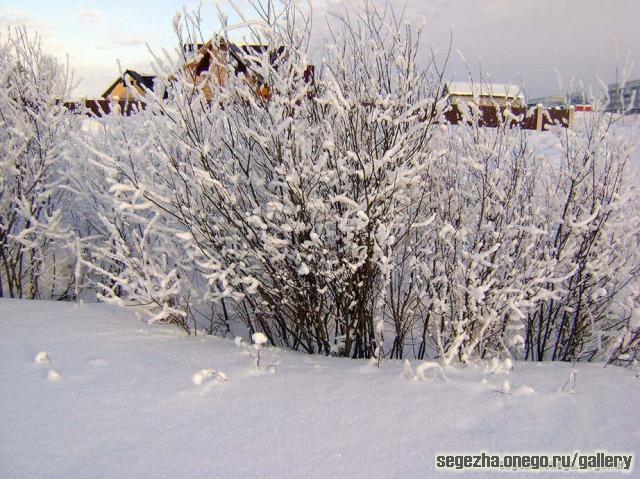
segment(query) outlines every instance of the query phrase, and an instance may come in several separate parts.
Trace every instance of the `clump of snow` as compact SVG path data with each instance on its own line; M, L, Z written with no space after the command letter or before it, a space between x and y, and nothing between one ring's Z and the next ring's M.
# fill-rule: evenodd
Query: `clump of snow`
M215 371L211 369L203 369L193 375L192 378L192 382L196 385L201 385L205 378L213 377L215 373Z
M519 334L515 334L510 340L510 345L513 347L517 348L521 348L524 346L525 342L524 337Z
M415 374L415 378L422 381L441 380L448 380L447 376L446 376L442 367L438 363L430 361L424 361L416 367Z
M509 394L511 391L511 387L510 383L508 379L506 379L503 381L502 388L502 392L506 394Z
M517 396L529 396L535 394L535 390L532 388L528 386L522 385L524 386L520 386L514 390L513 389L513 394Z
M266 343L267 343L268 339L264 333L260 332L256 332L252 334L253 348L256 352L256 356L250 355L255 362L256 367L259 371L261 368L261 350ZM274 373L274 370L270 371Z
M488 370L490 374L495 375L509 374L513 367L513 363L512 359L508 357L501 361L496 355L490 361L489 365Z
M477 302L481 303L484 301L486 294L490 287L491 286L485 285L481 285L483 286L474 287L470 288L470 293L475 299Z
M574 366L570 372L569 376L562 387L560 391L562 392L566 390L568 386L568 390L570 394L575 394L576 390L576 382L577 370Z
M403 364L403 370L402 377L406 379L414 379L415 377L410 361L406 358Z
M264 333L260 332L257 332L252 334L252 340L254 344L261 347L262 346L268 342L268 339Z
M345 347L346 336L344 335L340 335L335 337L334 342L335 343L331 345L330 351L332 355L337 355L344 351Z
M215 371L214 369L206 368L196 373L192 376L192 381L195 385L199 386L207 379L216 378L220 381L226 381L227 377L225 373L221 371Z
M37 353L34 359L34 362L38 364L50 364L51 362L48 353L44 351L42 351Z
M512 358L505 358L502 362L501 367L505 372L511 371L512 368L513 370L513 363L511 359Z
M455 228L450 224L446 223L441 229L438 234L439 238L444 239L448 236L455 232Z
M186 241L187 241L193 240L193 236L192 233L188 232L180 232L175 235L180 239Z
M379 320L376 324L375 329L376 334L379 336L383 333L384 327L384 322L383 320Z

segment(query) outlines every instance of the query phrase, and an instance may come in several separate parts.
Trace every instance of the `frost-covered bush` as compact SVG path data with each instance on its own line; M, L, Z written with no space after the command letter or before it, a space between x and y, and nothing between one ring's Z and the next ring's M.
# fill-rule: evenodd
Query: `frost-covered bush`
M176 324L189 332L196 332L196 321L201 320L199 327L204 329L207 317L204 305L198 312L192 308L197 304L202 306L204 298L198 296L204 289L195 287L198 281L205 282L184 245L189 236L179 221L155 207L148 199L144 188L154 188L157 195L161 190L153 184L161 165L153 162L154 145L139 118L114 115L93 122L88 134L84 136L85 152L70 178L83 222L78 222L84 239L79 254L79 262L91 280L90 286L97 291L99 299L117 304L141 306L150 321L158 321Z
M333 28L322 61L308 57L309 23L291 3L281 9L263 8L262 21L249 23L252 41L269 47L255 50L245 59L252 67L229 75L221 86L215 80L198 82L186 64L201 57L181 45L201 43L189 18L173 21L180 45L178 56L157 57L158 85L143 96L147 107L130 118L110 115L85 140L84 155L71 183L83 212L81 262L105 300L137 305L150 319L175 323L191 332L227 333L241 325L247 335L258 334L270 343L308 352L356 357L407 357L468 361L486 357L568 360L633 358L638 349L637 310L639 210L627 159L634 144L614 125L615 116L598 112L586 115L572 128L553 128L551 132L529 132L512 126L509 111L498 128L478 127L479 110L470 105L460 126L445 124L442 71L433 58L424 59L419 30L370 5ZM232 61L222 50L211 56L210 72L228 68ZM224 29L211 48L229 43ZM308 76L310 63L315 63L315 78Z
M631 154L636 146L634 141L637 125L623 126L621 118L607 113L595 113L582 116L571 129L555 129L555 142L536 204L540 210L541 227L545 230L532 253L538 260L547 262L547 270L554 271L555 281L541 275L539 281L549 293L536 298L535 305L528 311L526 323L527 337L525 357L537 360L549 359L566 361L602 357L604 346L630 315L625 305L634 285L638 284L640 263L639 240L640 212L634 170L629 163Z
M465 360L506 350L522 335L523 310L528 306L527 299L540 272L540 265L530 262L528 256L537 238L542 232L534 225L535 205L532 201L539 175L539 165L527 133L518 129L509 129L506 123L495 129L481 128L475 124L443 127L438 150L425 181L428 190L427 199L433 212L426 227L416 229L410 238L411 285L417 306L412 312L419 311L417 357L437 356L448 361L458 358Z
M412 204L423 192L421 176L435 123L439 82L431 64L426 70L417 67L418 38L412 38L410 29L400 34L373 15L355 24L346 23L333 48L343 48L324 62L324 74L314 82L304 77L310 63L304 47L309 30L295 31L289 9L281 17L266 17L257 39L272 49L254 54L252 69L270 89L269 99L256 94L255 86L239 75L216 87L213 102L204 97L205 86L194 84L190 72L175 63L160 66L170 78L157 96L148 92L146 110L137 114L134 121L146 130L139 141L130 139L137 133L114 134L119 119L109 121L106 131L128 150L114 158L123 146L109 145L102 162L109 174L114 218L124 214L145 233L149 248L171 253L166 263L156 268L129 244L112 263L113 282L124 295L110 287L109 294L135 298L157 316L160 304L151 298L155 289L166 298L166 288L140 281L144 276L190 278L191 286L210 302L220 306L227 321L230 316L243 322L250 331L262 330L272 343L312 352L330 353L335 337L342 337L342 355L369 357L375 348L374 322L383 308L380 298L390 273L389 255L396 239L407 233L420 212ZM108 242L103 259L119 248L116 231L103 236ZM170 307L185 310L187 303L174 297Z
M73 236L70 220L66 214L70 195L66 188L69 159L73 154L73 136L79 125L79 119L69 114L63 104L69 90L70 79L64 67L42 52L39 38L31 36L23 29L8 30L0 39L0 78L3 86L0 90L0 296L24 298L46 298L63 299L73 296L75 273L73 256L66 247Z
M429 226L413 232L398 249L401 267L392 272L396 281L388 291L390 320L396 331L395 353L404 338L419 357L439 357L447 362L457 358L463 360L500 354L535 360L580 360L606 357L611 343L624 347L635 344L633 306L628 299L639 279L638 230L640 223L638 195L629 157L636 144L637 124L620 126L621 118L602 112L585 115L570 129L558 127L543 134L508 127L506 122L496 129L482 128L473 119L477 112L469 111L470 124L444 128L438 153L424 182L429 191L426 200L434 213L427 221Z
M636 280L636 285L630 289L630 293L624 302L623 312L617 322L614 322L613 332L608 335L608 344L610 345L607 358L607 364L614 363L629 366L637 367L640 356L640 296Z

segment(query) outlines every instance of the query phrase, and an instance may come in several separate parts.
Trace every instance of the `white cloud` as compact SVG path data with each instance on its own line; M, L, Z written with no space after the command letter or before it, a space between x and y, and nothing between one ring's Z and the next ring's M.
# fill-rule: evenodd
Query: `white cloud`
M104 16L103 12L93 9L81 9L77 14L77 16L85 18L100 18Z
M42 48L47 53L55 56L61 52L62 45L55 40L56 28L49 23L43 22L33 17L30 13L10 7L4 8L0 7L0 37L2 37L7 33L7 29L20 28L25 28L29 37L37 36L42 42Z
M598 0L401 0L389 0L388 4L398 13L404 10L405 18L415 24L423 18L427 21L423 38L425 45L430 42L441 58L448 51L450 35L453 27L453 55L448 64L447 76L466 81L468 73L467 67L455 54L457 49L463 53L473 76L489 75L492 81L504 83L524 83L528 94L534 96L555 93L558 89L555 67L566 80L574 78L596 86L596 74L608 82L613 80L616 68L624 65L623 60L616 60L616 55L623 59L629 54L632 60L639 61L637 19L640 14L640 0L617 0L610 5ZM314 9L315 45L322 49L327 20L331 21L334 12L353 12L366 0L311 0ZM386 0L369 0L384 11Z
M30 14L26 12L12 8L4 8L0 10L0 27L3 31L8 27L24 26L29 30L42 30L42 23L36 22Z
M125 37L127 38L122 38L113 40L112 43L117 46L130 46L143 45L147 42L144 38L140 37Z

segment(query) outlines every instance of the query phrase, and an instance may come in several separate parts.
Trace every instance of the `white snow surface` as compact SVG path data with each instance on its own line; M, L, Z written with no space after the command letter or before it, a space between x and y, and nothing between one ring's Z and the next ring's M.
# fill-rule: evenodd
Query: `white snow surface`
M476 83L462 82L451 82L447 84L447 90L449 94L456 95L464 95L487 96L524 99L524 94L523 94L520 86L509 84L480 82Z
M400 360L385 360L380 369L365 361L315 357L267 347L262 351L264 368L258 372L247 345L237 346L230 339L186 335L174 327L143 323L129 310L102 304L78 304L0 299L0 478L114 478L137 477L170 478L218 477L223 478L462 477L454 473L434 469L436 452L562 452L602 450L633 453L637 464L640 441L640 381L631 371L594 364L577 364L575 393L558 392L572 372L570 363L538 364L515 362L508 376L491 372L490 365L443 367L447 380L416 380ZM53 364L36 364L33 357L46 350ZM476 479L502 476L494 470L469 474ZM535 478L558 477L558 473L537 473ZM509 477L529 477L528 473L503 473ZM594 477L621 477L613 473L598 473ZM217 380L209 371L225 371ZM196 373L203 377L198 385L192 379ZM506 383L513 394L501 394ZM411 365L419 370L421 362L412 360Z

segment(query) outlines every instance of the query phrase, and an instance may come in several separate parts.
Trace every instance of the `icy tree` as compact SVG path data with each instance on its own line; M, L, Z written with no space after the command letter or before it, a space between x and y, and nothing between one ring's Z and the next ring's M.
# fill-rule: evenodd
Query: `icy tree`
M100 120L100 127L84 140L86 156L69 185L83 199L76 210L86 219L80 259L104 299L138 306L150 319L178 324L189 332L227 333L242 324L245 335L261 334L270 343L312 353L374 358L379 362L383 355L467 362L487 357L568 360L632 357L637 348L636 303L625 300L638 284L638 195L627 172L632 144L616 132L611 114L597 112L587 115L574 128L552 128L552 132L528 132L514 126L510 109L501 109L498 128L480 127L481 110L474 104L461 105L462 123L446 125L441 68L420 42L421 34L390 9L379 10L368 4L333 24L322 59L309 57L310 22L294 4L254 3L260 21L244 21L249 46L234 45L223 16L221 33L208 41L199 35L199 14L178 16L173 20L180 48L156 58L158 84L139 98L147 107L130 118L115 115Z
M463 123L443 129L438 138L437 154L423 178L427 194L420 199L433 214L421 216L426 221L397 245L398 259L388 293L389 315L397 333L392 353L401 358L405 340L413 347L417 357L439 357L446 362L503 354L516 357L568 360L602 358L612 338L622 337L616 344L634 344L633 326L625 326L623 336L618 336L623 324L632 324L632 307L621 304L638 278L638 202L627 160L635 142L626 139L612 123L617 119L602 111L587 115L572 129L556 127L544 136L510 127L511 115L505 110L500 127L493 129L478 126L479 110L472 104L462 105Z
M636 285L631 291L631 293L625 302L626 307L613 333L608 335L610 345L607 358L607 364L619 364L637 367L640 356L640 299L637 287Z
M437 154L425 182L428 187L427 200L434 212L424 228L417 228L411 238L410 275L415 305L411 310L418 313L418 327L413 328L418 335L418 358L438 356L448 362L454 359L466 360L507 350L523 328L522 319L528 304L527 299L541 266L529 262L527 255L541 231L535 227L533 199L538 178L538 162L526 132L509 128L507 117L499 128L489 129L478 126L477 112L469 111L470 123L443 129Z
M308 24L293 24L300 12L287 4L282 11L266 8L261 25L253 29L254 42L267 46L255 49L244 59L252 69L227 76L225 81L197 81L187 62L199 60L198 54L183 53L182 63L158 59L168 81L154 92L146 93L147 109L135 115L136 124L145 123L147 140L131 149L132 141L126 140L128 151L115 161L113 153L103 155L110 168L116 165L109 190L117 194L115 211L129 210L151 241L170 253L170 262L155 269L142 251L131 251L130 260L121 255L122 268L111 280L130 295L140 285L127 276L135 269L137 279L149 273L160 278L177 264L186 265L176 277L195 276L205 298L229 316L243 321L251 332L261 329L271 342L310 352L330 353L335 337L344 337L343 355L368 358L375 350L375 322L384 304L380 299L389 278L394 242L408 232L422 210L412 205L423 193L421 181L438 112L439 74L430 63L426 69L418 66L419 32L403 27L401 18L392 24L373 9L354 22L345 21L315 79L309 77ZM209 72L231 67L231 58L224 54L231 41L223 35L211 44ZM175 24L181 43L195 43L192 29ZM122 148L114 144L110 153Z
M632 133L626 138L614 124L622 119L617 115L600 112L583 116L572 129L555 129L555 154L551 154L538 202L546 233L535 246L533 253L546 261L557 280L541 277L540 281L550 293L544 297L540 297L527 316L527 333L526 356L532 359L572 360L589 359L603 354L600 337L618 329L624 313L621 307L632 285L637 284L640 258L638 254L640 217L638 207L638 198L628 157L635 146Z
M65 189L68 160L72 150L72 138L79 123L78 119L68 114L63 104L70 87L70 78L67 70L54 59L43 52L38 37L30 36L25 29L8 30L0 42L0 72L3 87L0 92L0 296L27 298L47 298L64 299L74 295L74 270L73 257L65 247L72 235L65 213L69 196Z
M101 300L118 304L141 306L150 320L176 324L189 332L196 332L197 314L203 315L204 311L196 312L191 308L198 300L194 281L198 280L188 255L183 248L184 230L145 199L142 180L153 176L157 165L147 162L153 145L144 129L137 123L142 117L113 115L95 122L93 131L85 138L85 154L79 160L71 177L70 186L76 194L77 207L80 211L77 225L84 238L79 251L79 262L92 280L91 287L96 290Z

